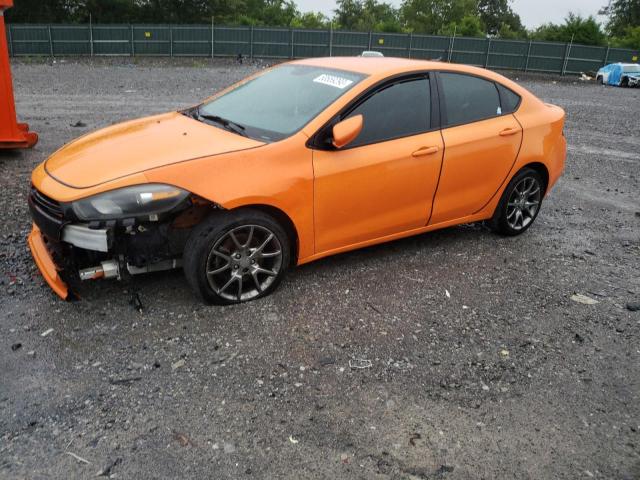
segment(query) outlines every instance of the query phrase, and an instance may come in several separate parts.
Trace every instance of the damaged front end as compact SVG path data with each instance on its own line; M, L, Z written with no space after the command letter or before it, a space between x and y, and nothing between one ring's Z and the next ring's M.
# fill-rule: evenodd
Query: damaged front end
M145 184L111 191L69 203L58 202L32 187L28 201L34 225L28 241L35 260L46 281L59 296L65 299L72 297L82 281L103 278L121 279L132 275L180 267L184 247L191 229L217 206L174 186L159 184Z

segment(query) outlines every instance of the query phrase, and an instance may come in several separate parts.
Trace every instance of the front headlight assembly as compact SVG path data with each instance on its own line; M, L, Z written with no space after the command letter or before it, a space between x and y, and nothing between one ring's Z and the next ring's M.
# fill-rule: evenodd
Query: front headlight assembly
M119 219L129 217L153 216L170 211L176 207L189 196L189 192L170 185L158 184L144 184L114 190L76 201L72 203L73 211L80 220L102 220Z

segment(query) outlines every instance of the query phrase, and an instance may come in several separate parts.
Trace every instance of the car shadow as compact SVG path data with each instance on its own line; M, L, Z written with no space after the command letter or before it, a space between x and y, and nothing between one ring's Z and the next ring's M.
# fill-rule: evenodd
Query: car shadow
M282 286L273 295L277 295L289 284L300 282L307 283L324 277L329 279L342 271L366 267L371 268L372 264L390 265L394 268L403 269L402 263L405 258L420 253L426 254L436 249L455 252L465 249L465 245L470 245L494 235L481 222L442 229L334 255L291 269ZM81 300L99 302L102 297L121 297L135 307L137 293L144 307L152 300L156 306L167 303L190 304L199 302L190 290L181 269L168 271L149 273L134 277L125 282L105 281L83 284L78 292Z

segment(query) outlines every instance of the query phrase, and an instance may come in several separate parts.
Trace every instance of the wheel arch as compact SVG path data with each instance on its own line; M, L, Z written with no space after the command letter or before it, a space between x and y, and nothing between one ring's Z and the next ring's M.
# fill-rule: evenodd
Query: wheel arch
M288 234L291 241L290 262L291 266L296 265L297 263L299 251L299 238L297 229L293 221L286 212L272 205L256 203L254 204L248 204L235 207L228 210L231 211L249 209L258 210L266 214L271 216L279 222Z
M544 163L538 162L533 162L522 166L514 175L514 176L518 174L522 169L527 168L531 168L536 171L541 175L544 182L544 191L546 195L548 189L549 183L549 171L547 167Z

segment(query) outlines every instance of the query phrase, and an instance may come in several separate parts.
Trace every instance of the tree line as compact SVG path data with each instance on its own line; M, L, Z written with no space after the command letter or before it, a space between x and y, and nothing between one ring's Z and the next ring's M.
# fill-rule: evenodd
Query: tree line
M610 0L600 11L608 20L603 26L593 16L587 17L571 14L560 24L547 23L528 31L511 5L511 0L403 0L399 8L380 0L338 0L332 18L318 12L301 12L293 0L16 0L14 7L5 13L7 22L24 23L87 23L91 20L96 23L208 23L213 20L219 24L235 25L284 26L298 28L336 29L464 36L471 37L492 37L508 39L525 39L570 42L592 45L607 45L640 49L640 0Z

